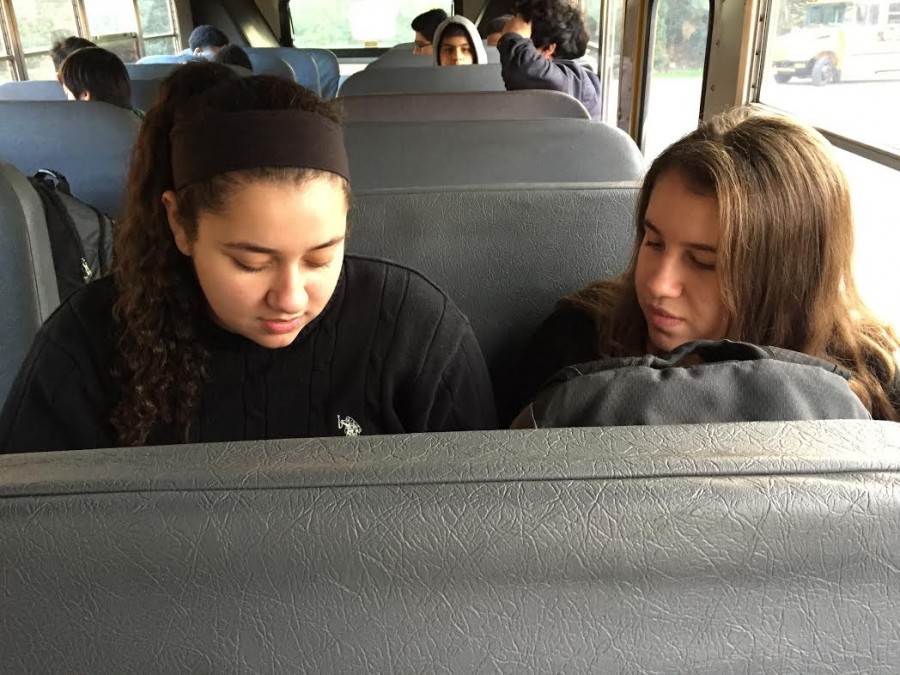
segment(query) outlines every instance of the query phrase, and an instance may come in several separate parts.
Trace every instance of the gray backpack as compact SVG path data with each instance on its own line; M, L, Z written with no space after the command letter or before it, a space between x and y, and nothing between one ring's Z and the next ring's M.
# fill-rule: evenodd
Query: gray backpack
M537 394L535 401L523 410L513 423L513 428L528 428L685 424L722 422L839 419L871 419L870 414L848 386L849 373L834 364L790 350L722 340L688 342L668 355L607 359L567 367L552 377ZM681 365L692 354L703 360L696 365Z

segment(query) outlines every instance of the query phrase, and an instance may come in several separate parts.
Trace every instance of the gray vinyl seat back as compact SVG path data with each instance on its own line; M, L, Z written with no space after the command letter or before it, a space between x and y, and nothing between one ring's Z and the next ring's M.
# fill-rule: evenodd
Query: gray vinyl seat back
M137 79L131 81L132 105L135 108L143 111L147 111L155 104L162 80L154 79Z
M511 418L516 412L516 371L526 344L542 320L551 313L557 300L597 279L618 276L628 264L634 239L633 217L639 184L635 183L578 185L526 185L355 191L350 220L354 226L347 247L350 252L393 260L424 273L454 300L470 321L491 372L501 419Z
M0 409L3 404L37 331L45 320L60 303L46 222L40 198L22 173L11 164L0 161L0 225L3 243L0 247L0 304L3 308L3 317L0 323Z
M298 51L308 54L315 63L318 75L321 92L321 96L327 100L332 100L337 96L340 80L340 65L337 56L331 50L320 48L299 48Z
M419 68L407 67L366 69L350 75L341 87L339 95L344 96L374 94L455 92L472 91L505 91L505 86L501 77L499 64L488 64L459 67L445 67Z
M136 80L162 80L173 72L187 61L176 61L174 62L144 63L125 64L127 70L132 83Z
M25 174L31 175L40 169L52 169L66 175L75 196L115 218L122 214L127 173L131 150L141 120L131 111L101 102L44 101L29 102L0 101L0 157L14 165Z
M0 633L5 671L18 673L269 672L349 673L464 672L567 673L895 673L900 646L900 425L881 422L842 421L545 430L316 439L0 456L0 567L4 581Z
M298 81L294 70L290 64L282 58L272 53L270 48L244 48L251 62L253 69L253 73L259 75L271 75L294 82Z
M31 81L20 81L8 82L0 84L0 101L29 101L52 100L66 100L66 95L61 85L55 81L29 80Z
M412 53L414 44L407 47L394 47L367 65L366 69L395 68L422 67L432 67L434 63L434 55L421 55ZM489 63L500 64L499 50L494 46L484 45Z
M344 129L354 189L476 185L496 183L545 183L632 181L642 179L644 170L644 159L636 144L624 131L610 125L581 119L525 119L514 122L491 120L388 122L347 122Z
M569 95L559 92L543 90L527 90L507 92L470 92L419 94L376 94L342 97L341 101L346 121L367 122L377 122L479 120L495 119L504 120L563 118L590 120L590 116L582 103Z
M197 61L203 61L202 57L198 57L188 53L183 53L172 55L151 55L140 58L137 62L138 65L153 64L180 64Z
M258 48L243 47L244 51L251 57L251 63L254 54L271 56L280 59L291 67L294 79L300 84L321 96L322 90L318 68L312 55L305 51L293 48L280 47ZM269 73L285 77L284 73ZM254 72L256 68L254 64Z

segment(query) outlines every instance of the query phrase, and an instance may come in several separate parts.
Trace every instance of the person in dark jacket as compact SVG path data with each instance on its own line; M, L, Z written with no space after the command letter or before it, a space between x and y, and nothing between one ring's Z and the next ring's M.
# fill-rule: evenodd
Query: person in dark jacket
M515 16L507 22L497 46L500 54L503 79L507 90L543 89L563 92L582 102L593 120L599 120L601 115L601 85L598 76L574 61L584 55L588 41L588 35L581 9L565 0L521 0L515 7Z
M87 285L67 298L40 330L0 415L0 453L181 443L495 428L496 416L489 375L471 326L453 302L421 274L397 264L344 253L350 195L348 162L336 108L296 83L268 76L242 77L224 65L206 62L185 64L162 83L158 103L149 111L136 141L128 181L125 214L116 231L112 275Z

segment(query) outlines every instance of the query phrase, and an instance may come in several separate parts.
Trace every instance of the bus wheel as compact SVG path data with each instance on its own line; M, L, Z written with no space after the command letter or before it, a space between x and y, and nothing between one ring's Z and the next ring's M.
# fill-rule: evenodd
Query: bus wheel
M823 56L816 61L813 67L811 76L813 85L818 86L823 86L828 84L837 80L835 66L830 56Z
M792 75L788 73L776 73L774 76L775 81L780 84L784 84L790 81Z

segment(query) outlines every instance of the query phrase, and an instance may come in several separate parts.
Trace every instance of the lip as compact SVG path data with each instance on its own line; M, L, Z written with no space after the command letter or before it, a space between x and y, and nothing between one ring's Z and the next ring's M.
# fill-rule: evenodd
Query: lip
M652 326L660 330L670 330L676 327L682 323L683 319L658 308L648 307L646 313L646 319Z
M260 319L265 331L271 334L278 335L287 334L295 331L299 328L301 321L301 317L287 320L282 320Z

